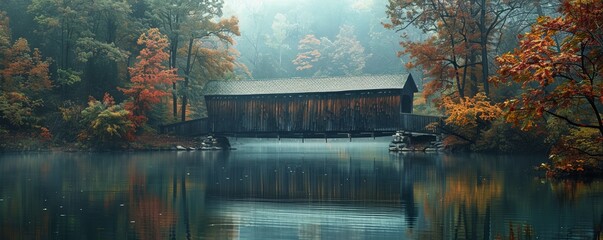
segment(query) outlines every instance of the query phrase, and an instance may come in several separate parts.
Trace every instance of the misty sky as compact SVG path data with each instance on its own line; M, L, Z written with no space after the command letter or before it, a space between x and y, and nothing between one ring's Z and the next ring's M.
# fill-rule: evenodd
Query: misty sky
M299 41L307 35L312 35L324 42L335 42L343 32L359 43L364 50L361 57L365 65L358 74L372 74L395 73L407 71L396 54L399 49L400 34L384 28L381 23L387 21L385 12L388 1L384 0L225 0L225 5L223 9L223 17L237 16L239 20L241 36L236 38L237 43L235 47L241 54L239 60L249 68L254 78L301 77L307 77L318 75L337 75L342 73L337 73L341 67L334 64L324 67L331 69L327 72L321 71L319 65L310 70L298 71L292 62L299 53ZM327 56L332 49L322 49L323 56ZM330 64L324 60L320 65Z
M250 10L253 11L257 11L269 6L273 6L293 8L297 5L303 5L312 2L311 0L225 0L225 4L224 11L225 15L240 15ZM363 10L367 10L373 7L378 0L336 0L332 1L329 1L341 6L342 9L349 8L361 11ZM385 3L380 5L385 6Z

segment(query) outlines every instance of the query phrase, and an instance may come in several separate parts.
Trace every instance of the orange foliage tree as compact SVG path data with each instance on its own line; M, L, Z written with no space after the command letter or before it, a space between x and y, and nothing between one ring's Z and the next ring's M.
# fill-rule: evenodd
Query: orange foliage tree
M184 80L182 86L181 96L182 100L181 111L181 121L185 121L187 116L187 106L189 103L189 98L194 95L191 90L209 79L216 79L224 77L228 72L233 72L235 65L235 57L229 51L230 46L235 44L233 36L240 36L238 23L239 19L233 16L216 22L209 20L203 20L191 23L184 28L189 30L188 45L180 51L186 56L186 64L183 69L184 73ZM197 74L193 77L195 72L203 74Z
M38 49L34 49L32 52L26 39L20 38L6 51L1 72L2 76L2 88L6 91L13 91L26 92L30 94L34 94L44 90L49 90L52 86L48 72L49 70L50 61L43 59Z
M424 40L407 39L400 44L406 49L398 54L409 54L414 61L407 66L414 67L419 66L423 68L426 76L432 79L426 86L425 96L440 92L447 94L453 90L459 98L475 96L479 92L484 92L487 96L491 95L487 79L489 75L489 52L495 51L497 44L495 37L502 34L503 25L508 21L510 15L517 10L522 1L518 0L437 0L433 1L421 0L389 0L387 13L390 18L390 23L383 24L387 28L402 31L408 30L412 26L422 31L430 37Z
M461 99L457 102L449 97L444 97L442 100L442 106L449 115L445 121L448 124L466 125L475 127L479 124L478 120L489 121L494 120L502 115L502 109L497 104L493 104L487 100L487 98L484 93L478 93L475 97L471 98L467 97Z
M169 45L167 37L161 34L158 28L150 28L147 32L142 34L136 43L144 46L137 58L139 61L132 67L128 69L131 76L131 85L127 88L118 88L126 95L131 97L131 101L126 104L126 109L132 113L133 122L139 127L145 124L147 119L147 115L153 104L159 103L163 97L169 94L168 86L174 82L180 79L176 73L176 69L169 69L165 64L169 58L169 54L164 51Z
M523 129L530 129L547 118L549 125L553 122L562 123L568 127L569 132L561 133L555 146L559 154L566 156L556 159L560 161L572 159L578 163L598 159L597 164L601 167L603 156L603 50L603 29L600 25L603 21L603 3L599 0L564 0L560 9L562 16L554 18L541 16L536 24L532 26L531 31L520 37L520 46L513 52L504 54L496 59L500 66L499 72L500 76L492 79L495 84L509 84L514 82L520 84L523 90L521 95L505 103L509 110L505 119L519 126ZM584 168L573 168L574 164L565 162L561 164L571 170L579 170Z
M389 0L387 13L391 20L383 25L387 28L399 31L420 30L428 36L424 39L413 39L403 34L404 40L400 44L405 49L397 53L401 56L408 54L412 61L407 64L407 68L421 68L428 81L424 86L423 98L433 100L446 114L450 116L446 122L448 132L452 134L451 138L462 139L461 143L475 143L483 137L480 131L490 128L495 117L499 115L501 111L498 106L492 103L489 83L487 80L490 74L490 63L489 53L497 51L499 37L503 34L504 24L510 20L510 16L521 6L522 0L437 0L433 1L419 0Z
M27 40L21 37L11 45L11 36L9 26L9 20L5 13L0 12L0 88L5 92L16 92L25 93L29 95L33 95L45 90L49 90L52 86L49 73L50 60L43 58L40 52L37 48L32 51Z
M9 20L3 12L0 12L0 130L4 127L14 128L27 127L33 127L42 131L46 137L50 136L49 130L38 125L41 116L35 113L43 104L42 97L42 93L51 89L52 85L49 73L50 59L44 59L38 49L31 50L26 39L20 38L11 45L11 38L8 26Z
M300 52L292 62L297 66L295 70L301 71L312 68L314 63L318 62L321 56L321 52L318 50L322 42L313 35L311 34L303 37L299 42L298 49Z

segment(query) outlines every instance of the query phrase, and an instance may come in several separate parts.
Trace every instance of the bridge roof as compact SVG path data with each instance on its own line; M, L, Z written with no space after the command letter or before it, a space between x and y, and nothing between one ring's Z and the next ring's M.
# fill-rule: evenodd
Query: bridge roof
M406 89L414 92L418 91L415 82L410 74L400 74L396 75L374 75L356 76L334 77L306 78L296 78L264 80L219 81L211 81L206 84L202 92L204 96L237 95L259 95L280 94L303 93L317 93L340 92L388 89Z

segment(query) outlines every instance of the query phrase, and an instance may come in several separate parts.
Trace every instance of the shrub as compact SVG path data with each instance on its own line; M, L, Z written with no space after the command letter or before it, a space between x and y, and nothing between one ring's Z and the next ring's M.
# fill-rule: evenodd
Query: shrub
M569 130L569 134L561 137L555 143L552 149L549 157L551 161L551 165L543 163L541 167L547 170L547 175L554 177L586 177L599 176L603 175L603 137L601 137L597 129L587 129L585 128L579 129L574 128Z
M115 104L114 100L109 94L105 94L102 102L92 98L88 103L88 107L81 112L80 124L83 128L77 138L82 142L101 147L110 148L114 148L121 147L128 142L134 140L134 136L135 126L130 119L132 114L124 108L122 104Z
M42 105L42 100L32 100L25 95L21 93L15 92L4 92L0 94L0 124L8 128L8 129L15 128L19 128L26 127L34 125L35 122L39 120L33 113L34 109Z

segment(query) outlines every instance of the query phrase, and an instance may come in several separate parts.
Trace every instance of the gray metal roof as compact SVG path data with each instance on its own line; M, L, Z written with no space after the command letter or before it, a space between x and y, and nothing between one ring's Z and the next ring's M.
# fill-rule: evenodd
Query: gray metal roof
M417 93L417 88L411 75L409 74L400 74L396 75L375 75L355 76L333 77L309 78L295 78L267 80L263 80L217 81L211 81L206 84L202 92L205 96L220 95L255 95L278 94L303 93L316 93L341 92L367 90L392 89L402 89L406 87L412 91Z

